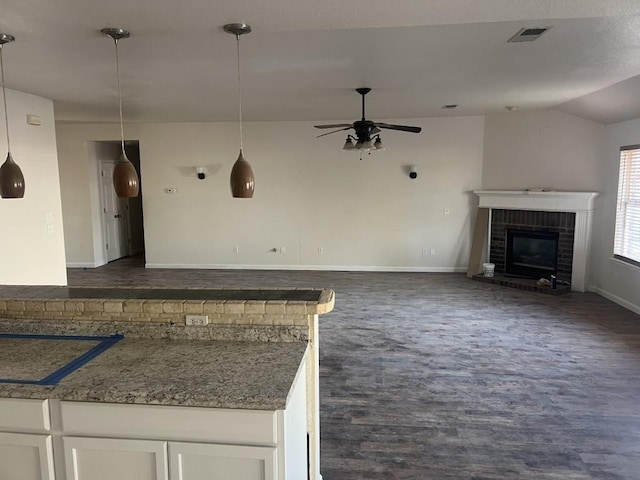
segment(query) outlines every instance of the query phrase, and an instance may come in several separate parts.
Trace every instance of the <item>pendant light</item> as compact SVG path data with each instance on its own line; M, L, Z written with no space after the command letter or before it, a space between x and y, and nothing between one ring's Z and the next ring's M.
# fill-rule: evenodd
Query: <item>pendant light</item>
M0 34L0 67L2 86L2 91L5 121L7 144L8 154L5 162L0 168L0 196L3 198L23 198L25 189L24 177L20 168L14 161L11 153L9 131L5 86L3 61L2 56L3 48L4 44L15 41L15 37L7 34Z
M134 166L128 158L125 151L125 147L123 127L123 119L122 98L120 84L120 79L118 49L118 40L130 37L130 32L121 28L103 28L100 33L113 39L115 47L116 65L118 98L119 100L119 112L121 143L121 153L113 172L113 180L114 188L118 197L129 198L138 196L139 190L139 181L137 173Z
M238 158L233 166L230 178L230 184L233 198L253 198L255 184L254 175L251 166L245 159L243 155L242 105L241 83L240 66L240 36L251 32L251 27L243 23L234 23L223 26L225 32L236 36L237 44L237 74L238 92L239 114L240 150Z

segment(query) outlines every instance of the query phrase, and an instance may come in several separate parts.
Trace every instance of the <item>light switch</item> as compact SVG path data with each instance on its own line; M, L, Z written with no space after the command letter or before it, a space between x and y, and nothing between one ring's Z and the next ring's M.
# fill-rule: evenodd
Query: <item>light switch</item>
M27 122L28 125L37 126L41 126L41 117L38 115L27 114L26 118Z

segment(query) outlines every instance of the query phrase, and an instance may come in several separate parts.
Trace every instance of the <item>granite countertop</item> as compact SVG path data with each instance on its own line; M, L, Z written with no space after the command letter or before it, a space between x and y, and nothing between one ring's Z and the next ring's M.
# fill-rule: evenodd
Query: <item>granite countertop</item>
M148 404L239 409L276 410L285 408L288 395L307 348L306 342L262 342L125 338L65 378L56 386L0 384L0 397L65 400L131 404ZM38 371L41 359L31 354L26 354L16 347L15 353L3 352L14 361L20 357L21 368L26 371ZM56 348L54 343L43 348Z

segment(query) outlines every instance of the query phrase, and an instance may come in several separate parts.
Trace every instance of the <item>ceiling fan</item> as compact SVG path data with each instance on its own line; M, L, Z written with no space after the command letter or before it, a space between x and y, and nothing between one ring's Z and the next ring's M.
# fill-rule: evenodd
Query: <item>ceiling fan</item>
M327 129L332 128L337 130L319 135L317 138L346 130L353 129L355 133L355 136L348 134L342 150L361 151L384 150L380 135L381 129L395 130L414 133L421 133L421 127L398 125L372 121L365 118L365 97L371 90L371 88L357 88L356 91L362 96L362 119L349 124L340 124L316 125L315 128L322 129Z

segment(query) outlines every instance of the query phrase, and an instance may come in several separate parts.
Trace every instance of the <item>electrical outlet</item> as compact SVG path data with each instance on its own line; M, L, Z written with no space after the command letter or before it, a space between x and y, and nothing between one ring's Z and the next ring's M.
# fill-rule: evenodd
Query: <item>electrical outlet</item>
M208 325L208 315L186 315L185 325L190 326L203 326Z
M280 246L280 253L282 254L286 254L286 247L282 246L281 248Z
M450 208L444 208L443 213L445 215L450 215Z
M325 252L324 251L323 247L318 247L317 249L317 253L320 255L321 255Z
M430 250L430 254L432 255L436 255L436 250L435 248L431 248Z
M239 248L238 246L234 246L233 249L234 254L239 254Z
M429 254L429 250L427 248L423 248L422 251L422 255L427 255Z

